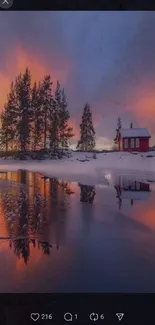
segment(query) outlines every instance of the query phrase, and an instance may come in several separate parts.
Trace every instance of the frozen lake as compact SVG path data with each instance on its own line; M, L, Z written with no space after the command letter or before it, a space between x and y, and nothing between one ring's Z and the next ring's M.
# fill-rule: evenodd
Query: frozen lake
M106 175L104 184L95 187L86 185L82 185L75 182L68 183L52 178L45 179L42 174L26 171L0 173L0 274L1 278L0 285L0 292L126 292L155 292L155 185L150 178L144 179L129 175L110 175Z

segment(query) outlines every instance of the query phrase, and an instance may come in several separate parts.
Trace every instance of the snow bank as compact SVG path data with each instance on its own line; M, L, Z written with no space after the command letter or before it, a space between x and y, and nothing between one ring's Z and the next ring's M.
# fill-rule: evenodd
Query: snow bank
M143 153L135 154L114 152L103 154L97 154L97 159L91 158L91 154L89 154L89 161L81 162L86 156L82 153L73 152L72 157L61 160L29 161L12 161L0 160L0 172L15 171L19 169L25 169L33 172L37 172L42 173L46 175L55 177L62 178L69 181L77 181L82 183L93 184L107 184L106 174L111 173L111 171L118 171L125 174L130 173L134 173L135 175L139 172L146 175L146 177L150 177L148 175L153 173L155 178L155 152ZM147 157L148 155L154 157Z

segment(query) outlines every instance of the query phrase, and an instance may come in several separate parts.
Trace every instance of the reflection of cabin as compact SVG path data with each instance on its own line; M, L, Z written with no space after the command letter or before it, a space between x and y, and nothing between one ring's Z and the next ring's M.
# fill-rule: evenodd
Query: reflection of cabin
M119 179L118 185L115 186L116 192L117 190L117 197L119 200L119 202L122 202L123 199L126 199L131 200L131 204L133 204L133 201L136 200L147 200L149 196L150 192L150 185L146 183L140 182L142 181L131 180L126 177L120 176Z

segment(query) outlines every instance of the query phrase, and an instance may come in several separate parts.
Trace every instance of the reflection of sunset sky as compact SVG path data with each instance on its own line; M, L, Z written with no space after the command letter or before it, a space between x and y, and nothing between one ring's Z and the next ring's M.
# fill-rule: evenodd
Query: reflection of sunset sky
M138 221L150 228L151 230L155 231L155 205L154 196L154 192L153 192L149 194L151 195L150 196L148 200L143 202L143 204L139 205L137 205L135 204L132 215L131 215L133 219Z
M5 216L3 212L2 204L2 200L0 196L0 236L8 236L8 233L6 225L6 220Z
M23 289L23 292L38 292L38 286L40 291L45 291L49 288L44 288L44 282L43 273L46 280L50 282L51 288L59 285L63 279L65 273L70 262L70 258L72 253L67 251L62 247L60 251L56 251L56 249L54 246L51 256L45 256L40 248L40 251L36 248L31 247L31 255L28 263L26 266L22 258L21 259L15 258L13 250L8 249L8 241L0 245L0 255L1 263L4 267L0 269L0 275L3 280L0 286L0 292L21 292ZM57 274L57 278L55 275L53 280L51 274L46 270L52 269L52 274ZM32 278L33 284L28 281Z
M155 117L155 65L154 61L155 53L154 39L155 21L155 12L45 12L4 12L0 14L1 42L0 85L0 106L2 110L9 89L10 83L18 73L24 70L26 66L30 67L33 81L42 79L45 73L50 73L55 87L56 80L59 79L62 86L66 90L71 118L71 123L74 127L75 137L73 143L79 135L78 125L83 107L87 100L92 105L97 135L97 147L109 147L113 138L118 114L122 117L124 127L128 127L131 120L135 126L147 126L152 134L152 145L154 141L155 130L153 121Z
M65 270L69 261L69 252L67 251L61 245L61 250L57 251L57 245L61 244L62 238L64 237L63 233L65 230L64 226L65 220L65 216L62 209L60 212L64 217L54 216L54 212L50 211L50 215L47 215L47 225L45 225L43 234L38 232L33 236L39 238L42 240L49 241L49 244L52 244L51 252L51 256L46 256L43 251L41 245L39 248L37 239L36 242L36 247L33 247L32 243L29 244L30 254L28 261L26 265L22 256L19 258L14 256L14 243L10 249L9 246L9 241L0 240L0 247L1 263L4 257L6 259L5 266L5 274L4 289L1 285L1 291L7 291L15 285L17 291L20 290L21 283L24 291L31 291L31 285L27 283L28 275L35 276L35 285L34 290L37 290L37 281L40 282L39 277L43 276L41 272L45 273L47 268L52 267L53 272L57 272L57 281L54 279L53 285L59 285L59 282L63 276L61 272ZM29 185L28 190L28 202L29 206L33 205L35 193L39 193L48 200L48 206L50 203L50 181L43 181L40 174L35 175L31 173L27 173L26 184ZM15 225L12 230L11 225L8 226L7 216L5 216L4 209L4 202L1 194L0 199L1 199L0 212L0 236L8 236L15 235L20 236L20 224L22 225L23 216L21 215L19 219L17 214L15 220ZM17 182L21 181L20 173L12 172L7 173L0 175L3 180L6 179ZM18 195L19 195L21 188L14 183L10 183L10 188L16 192L16 196L14 196L13 201L16 201ZM61 194L62 190L59 186L57 193L61 204ZM58 264L61 271L57 271ZM12 273L10 277L10 267ZM9 277L9 281L7 281L7 277ZM75 184L72 185L75 189ZM46 213L49 213L48 208ZM32 233L30 237L33 237ZM9 262L9 268L8 265L8 260Z
M110 282L114 281L113 274L113 269L116 268L115 278L119 277L124 284L128 287L130 287L127 271L127 263L133 263L134 267L131 271L131 277L133 282L135 279L135 272L139 273L139 267L143 270L143 261L140 257L147 252L147 259L145 255L144 262L149 263L155 267L151 257L155 246L154 237L150 231L154 231L155 227L154 215L155 211L154 196L154 192L150 192L150 196L148 201L134 201L132 207L130 200L123 200L122 209L120 212L116 196L116 191L110 187L96 188L93 202L91 204L86 201L86 197L89 198L89 194L93 194L94 188L89 186L84 185L81 187L75 182L66 186L75 193L64 202L65 196L63 191L62 182L45 180L41 179L42 174L35 174L27 172L21 176L21 172L14 172L6 174L1 174L0 177L19 182L22 180L28 187L28 203L32 208L36 192L47 198L47 221L42 232L40 232L39 224L37 231L33 235L43 241L48 241L52 246L49 257L43 250L43 246L38 246L38 240L35 248L31 242L29 245L30 251L30 255L26 265L22 256L19 259L15 253L16 246L9 247L9 241L0 241L0 276L3 280L0 285L0 292L39 292L54 291L73 287L77 290L87 288L89 281L94 289L98 284L98 279L100 274L100 283L107 285L104 281L108 278ZM7 224L7 217L4 212L4 201L0 192L0 224L1 228L0 235L3 236L14 234L20 235L19 228L23 224L25 216L21 212L21 216L15 224L15 229L11 229L11 225ZM22 188L14 183L10 183L14 194L16 188L15 200ZM56 188L56 198L51 196L51 189ZM78 271L78 283L76 287L75 280L77 281L77 269ZM29 228L25 235L29 236ZM87 272L92 268L94 272ZM120 271L124 275L120 277ZM143 272L139 277L143 278ZM154 271L150 268L150 273ZM35 218L37 221L37 214Z

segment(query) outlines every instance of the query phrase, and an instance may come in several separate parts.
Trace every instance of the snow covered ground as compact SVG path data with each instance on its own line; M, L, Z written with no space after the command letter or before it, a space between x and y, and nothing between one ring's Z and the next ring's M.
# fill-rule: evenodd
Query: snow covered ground
M0 172L15 171L19 169L25 169L33 172L37 172L42 173L45 175L61 178L70 181L77 181L81 183L89 184L93 185L110 183L112 181L113 183L113 176L120 175L133 175L139 179L147 179L155 182L155 151L152 152L135 154L129 153L112 152L106 153L97 153L97 159L93 159L93 154L90 153L84 154L80 152L72 152L72 158L65 158L61 160L46 160L36 161L32 160L24 161L6 160L0 159Z

